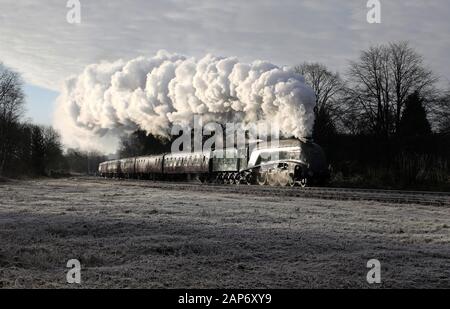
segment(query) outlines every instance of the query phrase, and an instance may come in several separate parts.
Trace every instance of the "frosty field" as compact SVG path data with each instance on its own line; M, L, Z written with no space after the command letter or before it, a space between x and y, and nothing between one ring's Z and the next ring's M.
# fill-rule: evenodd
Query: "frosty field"
M289 197L249 194L203 191L200 184L192 186L192 190L177 190L176 185L157 182L145 187L144 182L82 178L48 179L0 182L0 288L30 287L35 288L272 288L313 288L318 287L341 288L437 287L450 288L450 208L410 204L393 204L368 201L339 201ZM369 285L366 280L367 269L366 264L369 259L378 259L381 263L382 284ZM69 259L79 259L82 265L80 285L66 283L66 264Z

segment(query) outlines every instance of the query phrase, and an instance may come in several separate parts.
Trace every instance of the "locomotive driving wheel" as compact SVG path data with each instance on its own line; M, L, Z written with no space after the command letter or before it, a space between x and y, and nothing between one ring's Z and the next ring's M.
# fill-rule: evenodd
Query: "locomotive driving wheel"
M267 172L260 172L259 174L258 172L257 179L257 183L262 186L266 185L267 183Z
M278 179L280 186L287 186L289 183L290 176L288 171L287 170L279 172L279 179Z
M288 184L290 187L294 187L296 184L296 182L293 175L289 174L288 177Z
M270 186L277 186L279 182L278 179L279 173L278 173L275 171L270 171L267 176L267 181Z

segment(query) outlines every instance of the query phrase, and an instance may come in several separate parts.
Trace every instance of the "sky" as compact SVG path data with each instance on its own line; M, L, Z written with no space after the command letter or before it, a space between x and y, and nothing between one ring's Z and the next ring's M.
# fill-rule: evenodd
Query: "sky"
M121 1L101 0L93 1L81 0L81 24L68 24L66 17L69 10L66 0L0 0L0 61L22 74L26 84L25 90L27 97L27 118L42 124L51 124L54 116L54 103L65 79L81 72L86 65L104 60L130 59L143 55L153 55L160 49L189 56L200 57L209 52L220 56L237 56L241 61L250 62L256 59L267 60L278 65L294 65L307 61L319 61L334 70L343 72L350 60L356 59L360 50L374 44L403 40L408 40L415 49L425 57L426 62L441 78L441 84L448 84L450 79L450 4L448 0L408 0L381 0L381 24L369 24L366 19L368 9L366 0L276 0L230 0L226 1L206 0L135 0Z
M26 99L25 118L31 122L41 125L48 125L52 124L53 120L53 114L55 106L55 102L59 94L57 91L55 91L41 87L30 84L26 84L24 88Z

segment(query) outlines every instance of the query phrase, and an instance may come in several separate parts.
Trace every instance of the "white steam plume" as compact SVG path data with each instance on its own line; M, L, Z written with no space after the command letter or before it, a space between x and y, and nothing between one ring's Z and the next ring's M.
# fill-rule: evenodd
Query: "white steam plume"
M221 123L238 121L247 124L266 122L278 124L282 135L300 137L309 136L313 127L315 99L314 93L310 87L305 84L303 77L286 68L280 68L268 62L256 61L250 64L241 63L235 58L224 58L207 55L199 60L163 51L159 51L153 58L140 57L127 62L121 60L111 63L104 62L87 66L80 75L67 80L58 101L54 120L56 128L62 133L64 143L70 147L77 147L107 151L115 151L119 137L125 133L131 132L139 128L154 135L168 137L173 124L191 125L194 115L202 115L205 123L212 120Z

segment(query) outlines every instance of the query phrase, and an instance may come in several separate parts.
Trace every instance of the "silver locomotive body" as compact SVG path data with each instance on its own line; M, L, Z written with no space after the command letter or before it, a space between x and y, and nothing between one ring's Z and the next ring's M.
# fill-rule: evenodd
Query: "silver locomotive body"
M262 143L257 145L250 155L247 168L251 169L254 182L263 185L267 184L272 185L279 185L283 186L300 184L301 186L305 186L313 184L323 184L328 180L329 174L325 153L320 146L308 140L290 139L279 141L274 145L270 143Z
M293 186L298 184L304 186L315 184L323 184L327 181L329 173L324 152L321 147L310 141L305 141L294 139L289 139L270 143L258 143L238 149L234 148L226 149L223 151L214 151L212 159L212 176L215 181L223 183L245 183L276 186Z

